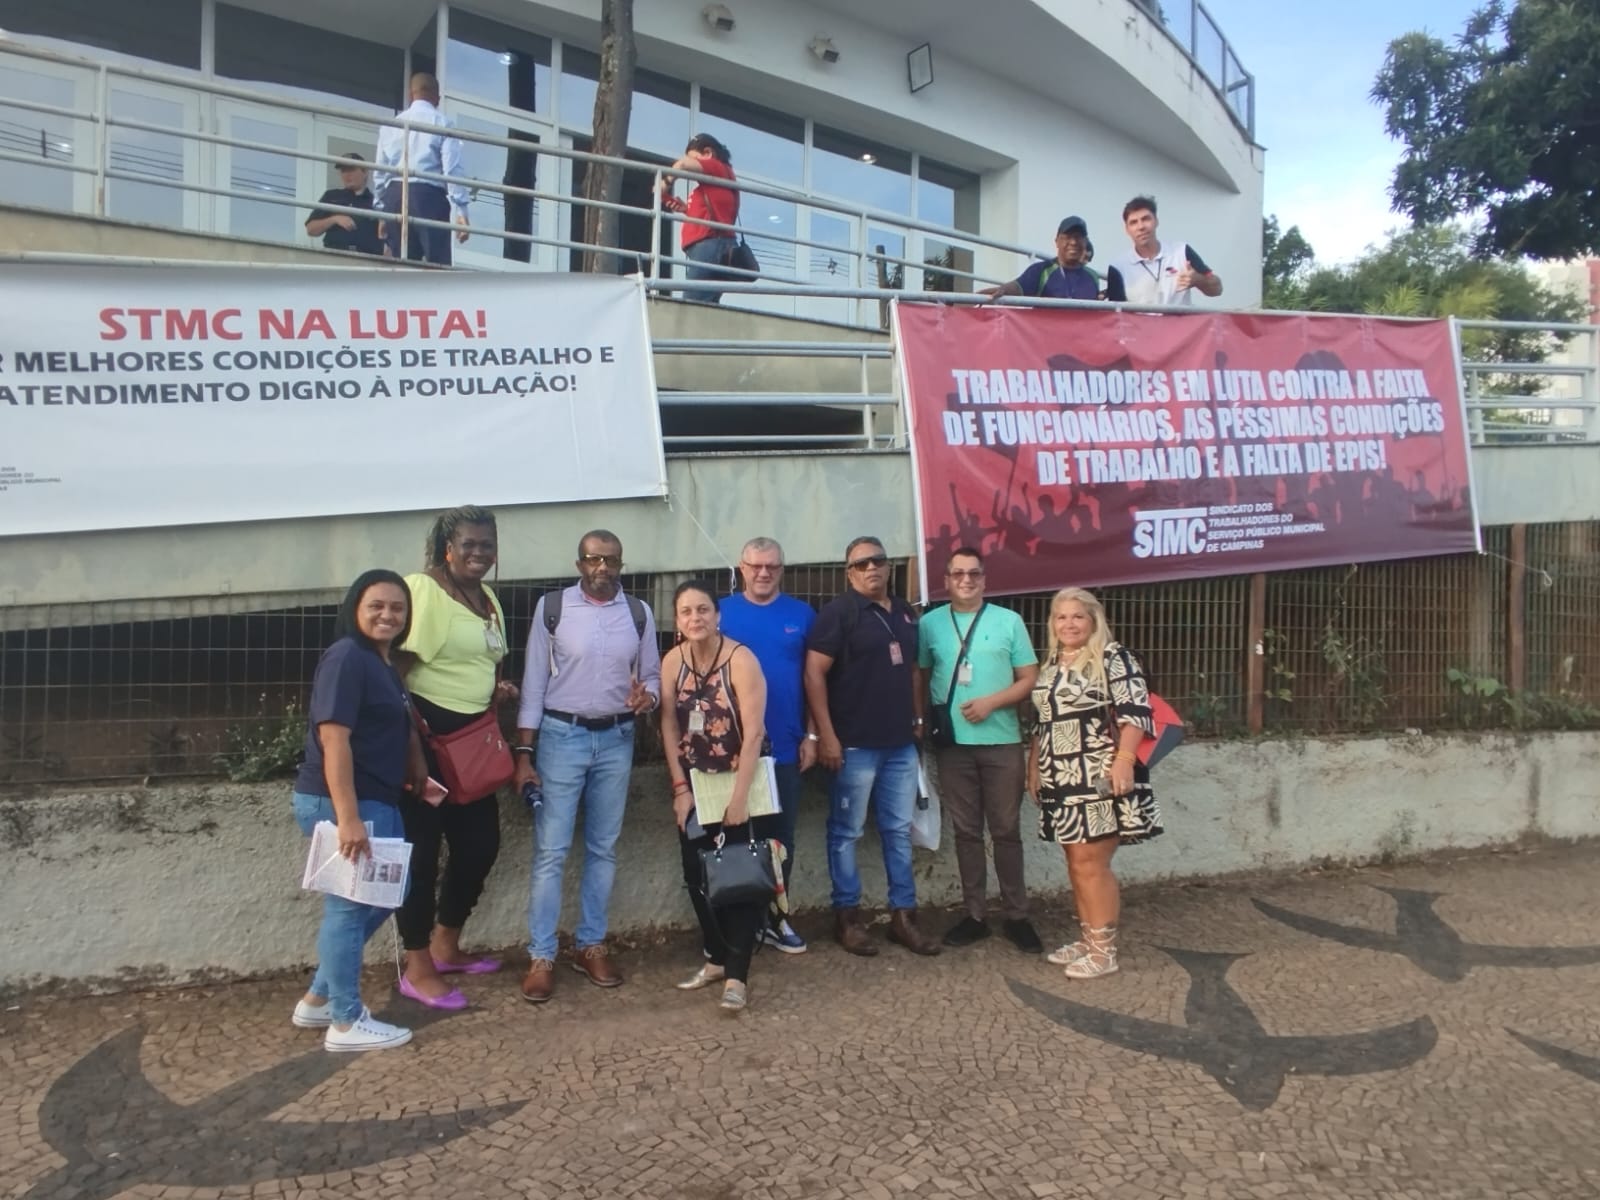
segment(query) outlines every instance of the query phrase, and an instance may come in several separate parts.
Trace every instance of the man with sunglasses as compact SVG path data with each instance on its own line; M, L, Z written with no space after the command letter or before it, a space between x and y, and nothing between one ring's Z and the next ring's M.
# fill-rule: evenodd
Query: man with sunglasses
M915 699L914 670L918 649L917 621L909 605L889 593L890 565L880 539L859 536L848 545L845 556L848 591L823 607L806 645L805 685L808 707L819 738L818 761L835 772L830 793L827 843L837 941L849 953L871 957L879 951L859 920L861 885L855 848L864 831L868 804L873 807L882 845L892 914L889 938L917 954L939 954L940 942L917 929L910 831L918 787L918 748L922 723Z
M1016 705L1029 697L1039 673L1038 659L1020 615L1007 608L986 604L983 560L979 550L964 545L952 553L944 575L949 603L926 611L919 627L918 692L930 701L941 797L952 818L965 915L943 935L944 946L963 947L989 937L984 829L987 823L1005 918L1002 927L1006 937L1024 953L1043 953L1042 943L1028 918L1020 824L1027 769Z
M608 530L593 530L581 537L576 564L580 582L561 591L559 617L547 623L546 612L555 592L537 602L527 649L517 733L515 785L520 792L528 783L542 784L544 801L534 812L535 843L529 912L530 966L520 988L529 1003L547 1002L553 990L565 861L571 845L580 796L585 809L585 854L573 966L597 986L611 988L624 982L607 951L608 906L615 875L615 846L620 834L633 758L636 717L659 706L660 662L654 619L649 607L624 595L619 585L623 562L621 540ZM635 621L634 608L639 608L643 628Z
M776 834L788 853L783 869L786 889L793 869L795 824L801 788L801 774L816 763L817 736L806 719L803 677L807 638L816 620L815 612L807 602L782 592L784 561L782 546L770 537L756 537L744 544L738 566L744 590L720 602L720 629L725 635L748 646L755 655L767 683L765 723L773 758L781 813L776 820ZM786 955L803 953L808 947L780 912L774 911L761 939Z

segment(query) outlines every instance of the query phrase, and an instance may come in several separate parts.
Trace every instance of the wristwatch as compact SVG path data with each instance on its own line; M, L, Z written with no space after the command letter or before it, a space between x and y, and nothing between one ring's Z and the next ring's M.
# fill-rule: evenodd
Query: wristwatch
M923 717L914 717L913 722L913 727L920 727L924 725L925 721Z

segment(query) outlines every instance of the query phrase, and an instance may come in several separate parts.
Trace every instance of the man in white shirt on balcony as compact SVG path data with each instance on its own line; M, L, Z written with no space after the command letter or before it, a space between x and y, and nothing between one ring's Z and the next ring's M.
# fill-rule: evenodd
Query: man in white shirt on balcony
M462 175L462 145L458 138L427 130L386 127L380 131L377 150L375 189L382 211L396 216L383 224L388 256L401 258L401 223L398 218L404 202L409 237L404 257L446 266L453 263L449 229L415 223L415 219L456 222L456 240L467 241L469 189L457 181ZM448 129L454 124L439 110L440 88L434 75L419 72L410 78L410 105L396 114L401 120ZM414 176L417 171L449 177L449 182ZM403 186L400 170L404 166L410 187Z
M1108 267L1107 292L1110 299L1125 298L1127 302L1138 305L1164 306L1189 305L1196 290L1209 297L1219 296L1223 289L1222 281L1205 263L1192 247L1180 241L1164 245L1156 236L1158 224L1155 199L1147 196L1136 196L1125 205L1123 212L1124 225L1132 243L1130 252Z

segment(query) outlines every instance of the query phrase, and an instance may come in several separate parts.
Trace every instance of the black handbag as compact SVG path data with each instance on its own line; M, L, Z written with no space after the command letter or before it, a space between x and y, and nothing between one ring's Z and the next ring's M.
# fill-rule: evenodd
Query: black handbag
M975 613L966 635L961 642L958 656L952 669L951 684L944 702L931 705L928 721L928 734L933 745L937 748L950 748L956 745L952 709L952 702L961 667L967 656L971 641L983 612L988 605L984 604ZM953 626L955 626L955 615L952 607L950 614Z
M768 905L779 892L778 876L771 843L769 839L753 839L748 842L726 843L722 835L718 835L714 846L698 851L702 873L702 891L709 905L714 908L753 904Z

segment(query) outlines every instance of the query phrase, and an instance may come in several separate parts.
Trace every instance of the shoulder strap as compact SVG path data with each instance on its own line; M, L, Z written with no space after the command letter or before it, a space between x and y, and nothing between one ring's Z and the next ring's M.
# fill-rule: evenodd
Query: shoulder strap
M553 638L560 621L562 612L564 589L557 589L547 592L543 597L543 617L545 626L549 635Z
M1036 289L1036 298L1043 297L1047 283L1052 274L1059 269L1059 262L1050 262L1041 273L1039 279Z
M633 595L629 594L625 596L636 631L636 637L642 642L645 635L647 622L645 607L643 601Z

